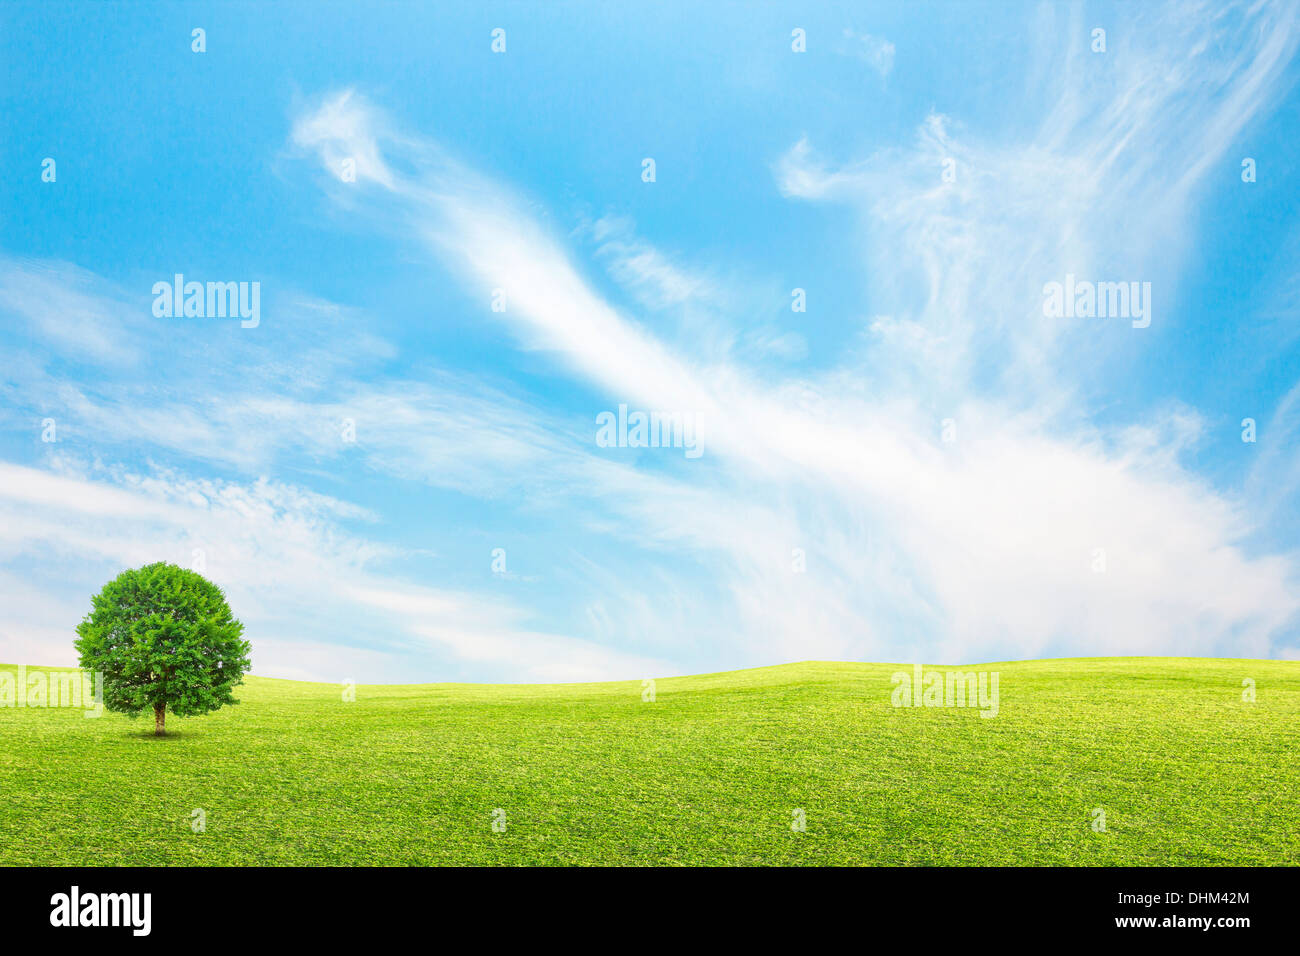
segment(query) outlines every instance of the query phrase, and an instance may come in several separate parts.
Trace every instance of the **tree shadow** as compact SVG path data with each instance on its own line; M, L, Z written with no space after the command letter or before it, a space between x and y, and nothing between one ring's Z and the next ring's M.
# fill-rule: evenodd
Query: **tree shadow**
M123 735L130 739L134 739L156 741L160 743L181 738L187 735L183 731L168 730L164 736L157 736L152 729L140 731L129 731Z

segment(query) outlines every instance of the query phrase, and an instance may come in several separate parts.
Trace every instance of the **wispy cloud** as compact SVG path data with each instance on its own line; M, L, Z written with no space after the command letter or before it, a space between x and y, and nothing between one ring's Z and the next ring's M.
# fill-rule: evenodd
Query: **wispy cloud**
M1167 122L1159 100L1200 95L1212 117L1236 108L1238 86L1261 89L1277 64L1271 37L1243 74L1219 71L1219 85L1180 87L1146 79L1147 92L1138 129L1114 131L1088 117L1070 134L1056 120L1041 141L982 148L955 137L943 116L926 119L915 145L837 169L799 142L778 165L778 182L789 197L859 203L879 240L864 247L870 274L896 274L900 255L910 264L898 280L925 290L923 309L872 323L871 365L774 382L738 364L701 366L654 336L631 314L602 297L517 197L479 176L452 176L439 148L404 133L387 141L356 132L378 130L357 94L338 94L300 122L325 162L354 151L409 173L375 177L379 204L394 204L411 235L483 293L504 286L512 305L498 316L528 345L543 344L594 387L656 407L695 408L711 421L707 441L721 460L697 511L675 511L679 546L698 554L733 596L729 640L756 648L962 659L1072 653L1182 653L1266 655L1300 607L1294 555L1254 556L1245 541L1252 528L1246 503L1216 492L1177 463L1199 424L1161 409L1114 429L1090 423L1084 386L1064 369L1067 355L1110 348L1041 321L1041 285L1071 266L1086 274L1105 233L1148 191L1163 196L1161 216L1127 237L1123 247L1148 266L1164 253L1162 241L1187 210L1168 201L1168 175L1136 178L1112 156L1139 133L1154 156L1163 137L1184 142L1185 132ZM1060 184L1080 170L1079 143L1091 152L1094 181L1061 195ZM874 368L906 369L886 393L872 388ZM645 511L683 505L671 488ZM802 576L791 567L792 550L803 549L809 568ZM941 179L944 158L958 159L956 182ZM957 441L940 440L944 418L953 419ZM1185 203L1195 182L1177 173ZM780 516L761 532L753 515Z
M867 33L859 33L850 28L844 28L841 41L836 50L842 54L860 59L883 78L888 76L894 66L895 48L893 43L884 38Z
M126 344L130 337L122 333L140 324L139 314L122 298L110 297L99 278L69 263L10 260L0 262L0 298L7 313L25 322L32 333L56 345L70 357L93 363L131 364L139 358L139 351Z
M519 680L554 679L565 668L578 679L663 673L669 666L650 657L527 628L527 613L492 595L410 585L381 568L401 553L344 530L343 519L372 517L355 506L292 486L266 480L244 483L188 479L165 470L144 474L83 468L63 459L53 470L0 464L0 558L25 561L30 572L52 582L71 569L64 586L51 593L11 593L2 640L7 654L33 650L32 633L64 636L33 659L52 664L72 663L68 635L87 607L87 587L106 574L161 559L192 567L199 561L205 573L224 588L257 641L256 672L325 680L373 679L402 680L416 660L436 675L435 650L455 661L490 662L503 677Z
M841 157L846 141L792 132L773 156L770 199L859 224L836 232L871 299L846 306L860 321L826 358L798 330L776 324L749 277L615 213L557 228L565 213L497 179L353 90L330 91L293 115L282 167L317 180L332 209L457 282L523 375L483 368L445 350L412 358L373 313L271 288L261 328L159 326L143 294L68 263L0 258L0 308L9 360L0 374L7 426L24 437L22 462L0 462L0 657L68 663L71 627L106 574L161 557L191 564L195 548L253 628L259 672L334 680L627 678L811 658L966 661L1071 654L1164 653L1294 657L1300 553L1265 546L1259 528L1294 502L1296 456L1281 443L1265 446L1243 488L1214 484L1193 467L1208 426L1199 411L1171 398L1114 409L1107 387L1156 360L1148 343L1179 321L1173 305L1197 198L1228 143L1275 102L1298 38L1294 10L1261 3L1208 20L1170 8L1127 12L1110 25L1110 60L1088 60L1081 13L1042 8L1039 35L1062 38L1026 89L1039 109L992 135L924 107L907 142ZM1152 327L1045 320L1042 284L1068 274L1154 279L1158 314ZM698 460L595 446L595 414L622 404L695 414L706 454ZM440 540L490 525L510 540L512 575L489 581L414 559L460 542L393 543L430 511ZM848 30L842 50L897 81L890 41ZM1275 409L1257 412L1271 437L1295 431L1295 388ZM57 418L61 441L46 447L35 439L44 416Z

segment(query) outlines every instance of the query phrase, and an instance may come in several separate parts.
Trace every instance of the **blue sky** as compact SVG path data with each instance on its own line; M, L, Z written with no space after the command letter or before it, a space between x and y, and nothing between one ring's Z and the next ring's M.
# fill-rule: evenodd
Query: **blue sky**
M330 680L579 680L687 673L806 659L963 662L1101 653L1299 657L1300 159L1296 153L1300 24L1294 5L760 4L381 5L289 4L6 4L0 11L0 169L0 660L72 664L72 630L98 587L121 568L160 559L204 567L248 626L256 673ZM1151 322L1044 316L1044 285L1066 278L1151 283ZM154 316L152 287L179 272L192 281L260 282L260 321ZM697 421L703 454L599 444L596 418L623 405Z

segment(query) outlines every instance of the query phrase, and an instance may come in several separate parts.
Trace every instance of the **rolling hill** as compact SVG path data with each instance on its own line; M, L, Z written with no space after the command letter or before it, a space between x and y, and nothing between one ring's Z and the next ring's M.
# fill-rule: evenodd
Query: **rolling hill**
M655 681L652 702L641 681L566 685L361 685L349 703L340 686L250 677L237 694L242 703L203 718L168 719L169 737L153 738L151 722L110 714L91 720L75 709L0 707L0 865L323 864L527 864L1021 865L1300 864L1300 663L1259 660L1112 658L1013 662L961 668L999 673L997 716L968 707L895 707L893 674L911 665L813 662ZM1256 700L1243 700L1243 681L1254 681Z

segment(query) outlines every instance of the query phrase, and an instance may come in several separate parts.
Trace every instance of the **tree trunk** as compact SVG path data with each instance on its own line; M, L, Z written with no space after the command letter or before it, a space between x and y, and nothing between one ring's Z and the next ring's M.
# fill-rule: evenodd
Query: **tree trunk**
M165 704L155 704L155 736L165 736Z

